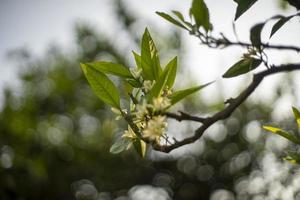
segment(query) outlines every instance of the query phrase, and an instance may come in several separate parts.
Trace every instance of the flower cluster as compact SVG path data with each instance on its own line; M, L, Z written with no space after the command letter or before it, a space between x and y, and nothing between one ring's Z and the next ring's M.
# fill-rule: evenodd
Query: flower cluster
M171 90L166 87L162 90L159 96L149 101L149 99L145 98L151 90L155 84L155 80L151 81L152 80L143 80L143 77L141 75L141 71L137 69L132 69L131 72L135 79L139 81L142 85L141 90L143 94L137 95L135 104L132 102L130 113L131 120L138 129L141 137L149 140L158 143L160 142L160 138L166 133L167 123L166 117L162 113L171 106L171 100L167 97L171 94ZM122 137L130 140L134 140L138 138L136 133L134 132L132 127L128 126L128 129L123 133ZM113 110L116 114L121 115L121 113L117 113L117 111Z

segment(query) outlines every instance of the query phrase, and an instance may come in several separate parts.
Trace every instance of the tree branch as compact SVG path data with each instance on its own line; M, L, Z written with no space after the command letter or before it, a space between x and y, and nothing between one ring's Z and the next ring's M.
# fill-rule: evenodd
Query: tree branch
M300 70L300 63L298 64L289 64L273 67L258 73L253 76L253 79L246 89L245 89L235 98L231 99L228 103L229 105L222 110L214 114L213 116L205 118L201 118L202 125L196 130L193 136L184 139L180 141L177 141L171 145L161 145L157 144L153 146L155 150L168 153L169 152L184 145L193 143L200 138L207 129L212 125L218 121L228 118L235 110L238 107L249 97L262 81L265 77L274 74L282 72L287 72L296 70ZM171 116L176 119L183 119L179 114L179 116L172 114Z
M290 46L282 45L271 45L267 43L261 43L260 45L264 48L270 49L285 50L291 50L295 51L300 52L300 47L289 45ZM231 46L237 46L248 47L246 48L253 46L252 44L244 42L237 42L227 41L223 43L224 45Z
M205 118L203 118L191 115L181 111L179 111L180 114L179 115L177 114L168 112L164 113L167 117L175 119L178 121L188 120L191 121L202 122L200 123L204 122Z

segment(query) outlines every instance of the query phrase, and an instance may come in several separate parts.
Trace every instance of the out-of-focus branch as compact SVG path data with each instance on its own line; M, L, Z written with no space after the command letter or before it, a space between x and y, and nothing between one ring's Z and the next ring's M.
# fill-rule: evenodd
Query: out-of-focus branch
M244 47L248 48L253 47L253 44L245 42L237 41L238 42L232 41L227 38L222 34L221 33L222 37L221 38L217 38L212 36L203 34L203 33L198 30L194 32L190 32L193 36L197 37L201 42L200 44L207 45L208 47L215 48L219 48L233 46L237 46ZM291 45L274 45L267 43L260 43L260 45L262 48L263 49L269 49L286 50L290 50L298 52L300 52L300 47L295 46Z
M178 112L181 114L177 114L168 112L164 113L167 117L175 119L178 121L182 121L186 120L191 121L202 122L200 123L204 122L205 118L203 118L196 116L191 115L181 111Z
M227 106L222 110L214 114L213 116L205 118L199 118L202 124L195 132L193 136L184 139L180 141L176 141L170 145L161 145L157 144L153 145L153 148L158 151L165 152L167 153L182 146L193 143L200 138L207 129L212 125L218 121L228 118L235 110L238 107L249 97L262 81L265 77L274 74L282 72L287 72L296 70L300 70L300 63L295 64L289 64L277 66L268 69L258 73L253 76L253 79L246 89L245 89L235 98L230 99ZM188 117L194 118L194 116L178 115L169 113L167 116L179 120L192 120ZM196 121L198 120L193 120Z

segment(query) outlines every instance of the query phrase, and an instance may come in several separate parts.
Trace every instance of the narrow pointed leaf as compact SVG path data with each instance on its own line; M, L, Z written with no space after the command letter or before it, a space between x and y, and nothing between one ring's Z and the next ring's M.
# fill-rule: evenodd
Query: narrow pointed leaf
M168 85L168 86L173 85L175 79L177 67L177 59L175 56L175 58L171 60L165 68L158 80L155 83L153 87L149 93L149 100L151 101L153 97L154 98L159 96L164 88Z
M168 21L175 25L187 30L188 30L182 23L175 19L171 16L168 14L161 12L156 12L156 14L157 14Z
M291 17L281 17L273 26L271 31L270 38L281 28L284 24L290 20L293 16L289 16Z
M135 149L139 155L143 158L145 157L146 153L146 143L143 141L139 139L138 139L134 141L133 144Z
M81 65L83 71L87 79L95 94L105 103L112 106L113 107L120 109L120 96L118 91L116 87L111 80L109 80L107 76L103 73L87 65Z
M294 107L292 107L295 118L298 125L300 128L300 113L298 109Z
M258 47L256 48L260 49L261 43L261 32L265 24L266 23L260 23L255 25L251 28L250 33L250 40L253 46Z
M236 10L235 19L236 20L243 14L252 6L254 5L254 3L258 0L234 0L238 5Z
M139 88L142 87L142 84L137 80L133 78L129 78L125 80L127 81L126 82L130 84L131 86L135 88Z
M134 55L135 60L137 68L142 69L141 58L141 56L135 52L133 51L132 51Z
M181 20L181 22L183 22L187 27L192 28L193 27L192 24L186 21L185 20L183 16L179 11L173 10L172 12L176 15L179 20Z
M143 35L142 39L141 58L141 64L143 71L143 75L146 80L157 80L157 79L161 73L162 70L160 64L158 52L156 48L154 43L148 30L146 29Z
M279 135L289 140L294 143L299 144L300 144L300 139L298 138L294 135L288 132L276 127L268 126L263 126L264 129L271 132Z
M116 154L120 153L128 148L128 147L131 143L131 141L125 138L119 137L121 138L118 138L115 142L110 148L110 153Z
M209 13L208 9L204 1L202 0L193 0L191 9L190 10L190 15L194 18L197 28L202 27L207 31L211 30L212 28L212 26L210 22Z
M170 97L171 101L171 105L173 105L190 95L200 90L214 82L212 82L202 85L186 89L177 91L173 93Z
M241 60L240 60L227 70L223 76L223 78L229 78L241 75L246 73L250 71L255 69L256 68L261 64L261 60L260 60L253 58L246 58Z
M128 68L122 65L114 63L101 61L102 62L85 63L81 65L86 65L98 71L103 73L110 74L122 77L128 78L132 78L132 76Z
M177 57L176 57L174 58L169 62L165 68L165 69L169 69L170 71L169 76L167 78L166 87L167 85L170 90L173 86L176 78L177 70Z

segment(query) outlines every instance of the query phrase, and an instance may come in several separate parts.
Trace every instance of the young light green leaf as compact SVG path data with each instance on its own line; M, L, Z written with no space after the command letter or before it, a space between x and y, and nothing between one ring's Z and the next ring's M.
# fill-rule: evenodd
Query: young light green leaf
M116 87L111 80L109 80L105 74L87 65L82 64L81 67L90 85L97 96L105 103L112 106L113 107L120 109L120 96L118 91Z
M234 0L238 5L236 10L235 19L236 20L251 7L257 0Z
M99 61L101 62L85 63L80 65L85 65L90 67L98 71L103 73L110 74L122 77L128 78L132 78L132 76L128 68L123 66L123 65L118 64L109 62Z
M141 56L135 52L133 50L132 52L134 55L135 60L137 68L142 69L141 58Z
M204 1L205 0L193 0L192 5L190 11L190 15L194 18L197 28L202 27L207 31L212 30L212 26L210 22L209 13L209 11Z
M149 32L146 27L146 29L142 38L141 57L141 64L143 71L143 75L145 80L157 80L160 75L162 70L160 64L158 52L153 41Z
M176 75L177 65L177 57L176 57L170 61L165 68L162 73L158 80L155 83L153 87L149 93L149 99L151 102L152 98L157 97L161 94L162 91L167 85L170 89L170 86L173 86Z
M177 70L177 57L174 58L166 65L165 70L170 70L170 71L166 84L170 90L173 86L176 78Z
M250 40L253 46L258 47L256 48L260 49L261 43L261 32L265 24L266 23L260 23L255 25L251 28L250 33Z
M264 129L271 132L279 135L289 140L294 143L299 144L300 144L300 139L298 138L294 135L288 132L276 127L270 126L263 126Z
M171 101L171 105L173 105L190 95L200 90L214 82L212 82L202 85L186 89L177 91L173 93L170 97Z
M269 39L270 38L284 25L284 24L290 20L293 16L288 16L290 17L282 17L273 25Z
M300 113L298 109L294 107L292 107L295 118L298 125L300 128Z
M143 141L139 139L136 139L133 143L135 149L139 155L143 158L145 157L146 153L146 143Z
M132 142L129 140L125 138L119 137L115 142L110 148L110 153L116 154L120 153L128 148L129 146Z
M156 12L156 14L157 14L173 24L182 28L188 30L184 25L169 15L165 13L161 12Z
M244 58L236 63L225 72L225 74L223 74L223 78L229 78L241 75L246 73L256 68L261 64L261 60L260 60L253 58Z

